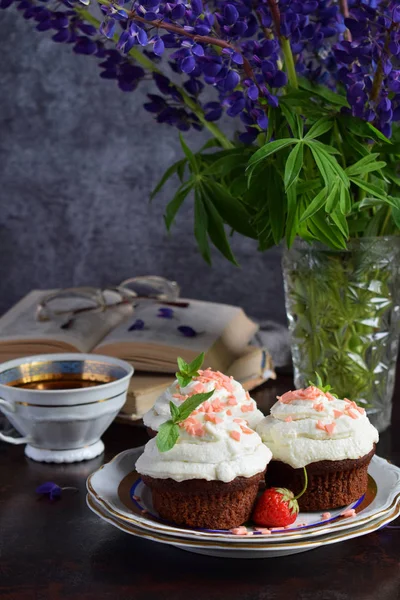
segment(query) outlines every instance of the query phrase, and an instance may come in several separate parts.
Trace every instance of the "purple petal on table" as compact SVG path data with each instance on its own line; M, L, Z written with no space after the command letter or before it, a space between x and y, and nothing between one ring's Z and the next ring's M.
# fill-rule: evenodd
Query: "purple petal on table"
M145 325L143 320L139 319L136 319L134 323L128 328L128 331L139 330L143 330Z
M191 327L182 325L177 328L180 333L186 337L195 337L199 334Z
M164 307L158 309L158 313L157 317L161 318L172 319L174 315L174 313L173 309Z
M61 487L56 484L57 483L51 482L45 482L36 488L36 493L39 494L49 494L51 499L55 497L59 497L61 494Z

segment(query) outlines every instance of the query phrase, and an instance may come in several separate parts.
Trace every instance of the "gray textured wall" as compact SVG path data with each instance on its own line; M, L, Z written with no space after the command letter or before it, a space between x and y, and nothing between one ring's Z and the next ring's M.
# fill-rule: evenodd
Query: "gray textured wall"
M1 201L0 222L0 313L33 287L116 284L126 277L145 274L158 274L178 280L185 296L241 304L252 315L285 321L279 250L258 254L253 241L236 237L232 245L242 268L236 269L215 252L212 269L206 265L197 251L192 232L192 208L190 200L177 220L172 236L166 236L162 217L164 208L173 191L175 182L171 183L150 207L148 200L149 192L167 167L181 155L176 130L154 122L152 116L141 107L148 90L144 86L132 94L120 92L114 82L101 80L96 58L75 55L68 46L55 44L47 33L39 33L13 9L0 12L0 194ZM207 135L191 133L188 140L194 149L203 142Z

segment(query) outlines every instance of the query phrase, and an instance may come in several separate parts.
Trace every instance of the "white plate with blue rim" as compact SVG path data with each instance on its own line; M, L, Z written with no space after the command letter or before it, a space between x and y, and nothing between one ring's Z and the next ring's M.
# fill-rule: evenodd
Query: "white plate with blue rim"
M296 521L290 528L273 530L271 534L258 533L252 526L247 527L246 535L237 536L229 530L216 530L196 529L180 527L159 518L152 505L150 491L133 467L144 448L135 448L119 454L109 463L103 466L88 478L87 485L90 507L96 506L97 514L115 524L123 525L132 533L139 531L141 536L145 532L157 541L169 540L172 544L177 539L208 543L239 546L257 546L261 543L263 548L268 547L272 550L277 544L291 545L307 542L307 550L310 542L320 537L350 535L356 531L365 531L370 526L381 526L393 518L400 503L400 469L376 455L370 463L368 489L365 495L347 507L331 511L330 517L322 517L322 513L300 513ZM350 518L343 517L342 513L353 508L356 516Z
M400 503L391 511L383 517L379 517L364 525L341 532L334 532L316 537L303 540L289 540L285 542L276 542L272 539L266 539L262 537L255 538L252 544L242 543L248 538L240 537L208 540L198 537L191 539L169 535L140 528L118 519L109 514L91 495L87 493L87 503L89 508L104 521L124 532L141 538L172 546L191 552L215 557L232 558L271 558L295 554L351 539L374 532L382 528L395 519L400 516Z

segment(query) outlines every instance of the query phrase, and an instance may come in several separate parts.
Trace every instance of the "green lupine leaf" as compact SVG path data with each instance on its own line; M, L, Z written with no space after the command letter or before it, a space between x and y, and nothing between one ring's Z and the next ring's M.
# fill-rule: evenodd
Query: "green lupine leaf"
M166 206L166 211L164 217L165 224L168 231L169 231L175 219L176 215L181 207L184 201L194 186L194 180L190 180L179 188L174 197Z
M311 150L313 157L318 168L324 181L326 187L330 188L335 178L335 174L330 165L325 159L318 149L318 147L313 143L309 145Z
M204 150L215 147L219 147L220 148L221 146L220 141L215 138L211 138L202 146L199 152L202 153Z
M361 119L348 115L341 114L338 118L344 125L346 130L350 131L355 135L361 137L365 139L373 139L379 141L383 141L387 143L387 144L391 144L391 141L387 138L377 129L371 124Z
M308 206L303 214L301 215L300 222L301 223L305 221L311 217L316 213L324 206L328 192L328 188L325 187L316 195Z
M286 192L297 180L303 166L304 154L304 148L302 143L298 143L290 152L286 162L285 168L284 181Z
M250 224L250 217L243 205L238 199L234 198L224 186L217 182L207 179L203 184L219 213L226 223L236 231L248 237L255 238L258 236Z
M342 185L341 187L340 185L340 190L339 207L341 212L345 215L351 212L351 199L349 189Z
M339 181L337 178L336 181L333 186L331 190L330 190L326 199L325 205L325 209L327 213L331 213L335 210L336 206L339 201Z
M333 126L333 121L324 117L320 119L315 123L312 126L305 136L305 139L312 139L317 138L328 132Z
M340 211L337 211L330 213L330 217L341 232L346 239L348 239L349 235L349 230L346 218Z
M156 437L156 443L157 447L160 452L164 452L168 451L172 449L176 443L179 437L179 427L170 420L161 425Z
M178 173L181 166L185 167L186 159L182 159L172 165L166 170L161 179L154 189L152 191L150 195L150 200L153 200L158 193L169 179L176 173Z
M181 146L187 158L193 173L198 173L199 171L199 166L196 157L187 145L181 133L179 133L179 135Z
M380 188L375 185L357 177L351 177L350 179L354 184L363 189L369 193L373 196L381 199L387 202L387 194L382 192Z
M203 195L203 200L208 218L208 233L214 245L229 261L238 266L238 264L233 254L229 243L226 234L223 221L211 200L205 195Z
M207 234L208 222L207 213L202 198L197 188L195 191L194 220L194 232L197 243L204 260L211 265L211 257Z
M299 116L297 112L293 110L286 106L283 100L280 105L282 111L292 131L293 136L295 136L301 139L303 136L303 123Z
M296 236L299 222L298 213L297 193L294 185L287 191L287 206L286 229L286 242L289 249L292 245Z
M309 222L309 228L316 237L319 240L327 245L340 249L346 249L346 242L340 231L334 226L328 224L322 212L318 212L313 215Z
M271 155L289 146L299 142L300 140L296 138L286 138L273 141L268 143L253 154L248 163L247 170L249 170L258 163L266 158Z
M330 154L335 155L341 155L341 152L336 148L330 145L323 143L319 140L313 138L312 142L316 147L320 147L324 150Z
M308 145L311 147L312 151L317 153L327 169L329 165L331 171L337 174L347 188L350 184L349 179L345 172L334 157L324 148L324 144L313 142L308 142Z
M396 207L392 207L392 217L396 227L400 229L400 199L397 200L399 200L397 209Z
M379 156L376 152L360 159L358 162L346 168L345 171L349 177L366 174L374 171L379 170L385 167L387 163L383 161L378 161L374 160Z
M347 99L343 96L331 91L325 86L313 84L306 79L300 76L299 81L300 88L306 90L312 94L319 96L328 101L330 104L342 107L348 107L349 105Z

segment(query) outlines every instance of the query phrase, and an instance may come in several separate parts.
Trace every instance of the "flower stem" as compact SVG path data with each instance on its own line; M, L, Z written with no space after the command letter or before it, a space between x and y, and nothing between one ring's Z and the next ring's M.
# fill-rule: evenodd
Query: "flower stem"
M186 93L184 89L177 85L173 84L181 95L184 103L196 116L200 121L220 143L224 149L230 149L235 146L215 124L207 121L203 111L199 105ZM162 74L162 73L152 61L136 48L134 46L128 53L140 64L149 71ZM80 7L76 7L75 12L85 20L93 25L98 29L101 22L88 11ZM114 37L116 42L118 41L119 37L116 33Z
M385 231L391 215L392 209L392 208L389 204L387 211L382 227L380 232L379 235L382 236L384 235Z
M308 476L307 471L305 467L303 467L304 477L304 485L302 491L297 495L296 495L294 499L297 500L306 492L308 484Z
M294 89L298 89L298 83L294 60L293 55L291 48L289 39L282 36L278 39L280 39L280 43L282 50L288 78L290 84Z

